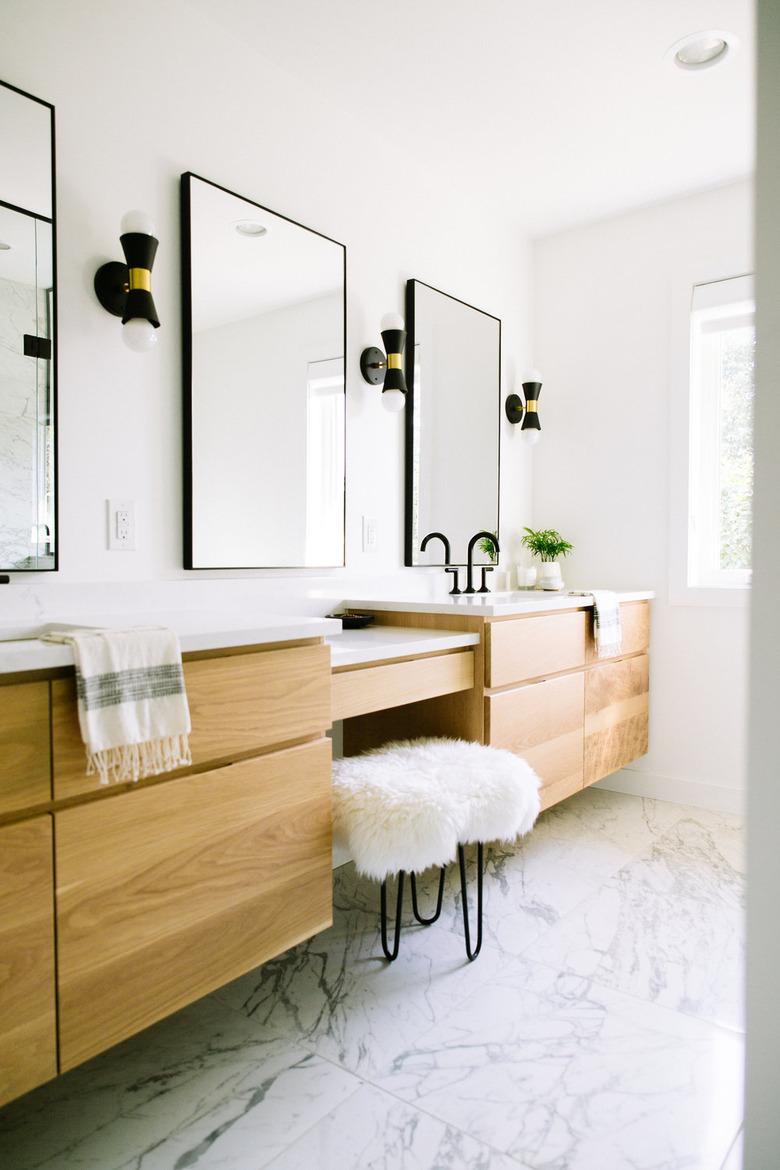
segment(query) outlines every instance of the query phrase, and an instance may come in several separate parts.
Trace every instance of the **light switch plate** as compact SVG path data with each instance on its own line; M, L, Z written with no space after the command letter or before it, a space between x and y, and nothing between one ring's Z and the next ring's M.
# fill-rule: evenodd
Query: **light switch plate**
M135 551L135 530L134 501L125 499L107 500L107 546L109 550Z
M362 546L364 552L373 551L376 547L377 539L375 518L368 516L363 516L362 521Z

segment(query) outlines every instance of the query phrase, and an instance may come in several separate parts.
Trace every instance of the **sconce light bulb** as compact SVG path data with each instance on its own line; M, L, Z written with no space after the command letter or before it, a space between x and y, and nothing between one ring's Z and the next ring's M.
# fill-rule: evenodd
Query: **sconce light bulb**
M128 348L137 352L142 352L151 349L156 342L156 335L157 331L150 322L142 318L133 318L123 325L122 333L123 339Z
M120 234L135 233L139 233L154 236L156 235L156 229L155 224L150 215L143 211L139 210L130 210L122 218L120 226Z
M538 444L541 438L541 434L540 430L529 428L521 431L522 436L527 445L534 446Z
M543 377L541 373L538 369L532 368L524 372L522 379L522 383L543 383Z
M394 389L383 390L381 397L383 406L386 410L394 413L402 411L405 405L406 397L402 390Z
M380 327L380 333L389 330L405 330L405 323L403 318L400 314L391 312L384 315L381 320Z

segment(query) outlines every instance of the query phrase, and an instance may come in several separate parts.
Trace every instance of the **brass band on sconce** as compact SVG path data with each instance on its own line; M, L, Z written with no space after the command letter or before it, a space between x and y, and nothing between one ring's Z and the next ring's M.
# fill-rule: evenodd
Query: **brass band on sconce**
M526 402L525 408L527 412L534 413L538 413L538 402L532 399Z
M129 268L129 272L128 291L138 289L151 293L151 270L142 268Z

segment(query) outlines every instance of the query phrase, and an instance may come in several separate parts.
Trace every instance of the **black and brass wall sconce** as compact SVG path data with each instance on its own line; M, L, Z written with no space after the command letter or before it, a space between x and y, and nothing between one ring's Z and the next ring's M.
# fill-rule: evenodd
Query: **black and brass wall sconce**
M505 412L509 421L514 424L521 423L521 432L525 440L531 445L537 444L540 438L541 426L538 413L538 401L542 386L542 377L538 370L531 370L525 375L522 385L525 401L516 393L508 396L505 403Z
M156 341L156 330L160 324L151 291L151 273L158 245L151 218L141 211L130 211L122 218L120 241L125 257L125 262L107 262L97 270L94 280L95 293L102 306L111 314L121 317L123 325L123 338L128 347L136 351L148 350Z
M403 319L399 314L389 313L382 318L381 329L384 351L376 347L369 347L363 350L360 361L361 372L365 381L373 385L383 383L382 402L387 410L397 412L404 408L407 390L404 372L404 351L406 336Z

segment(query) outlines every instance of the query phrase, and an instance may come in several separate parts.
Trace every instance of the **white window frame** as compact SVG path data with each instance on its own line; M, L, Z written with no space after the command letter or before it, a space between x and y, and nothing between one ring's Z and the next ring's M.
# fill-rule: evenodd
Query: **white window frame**
M672 322L670 516L670 603L679 605L744 606L750 602L750 570L722 570L718 564L706 565L706 551L716 547L712 531L718 523L718 482L708 482L714 469L719 438L717 415L710 402L703 401L704 385L696 341L701 332L720 317L747 321L755 313L753 276L745 274L702 282L675 290L671 300ZM712 427L701 425L711 419Z

